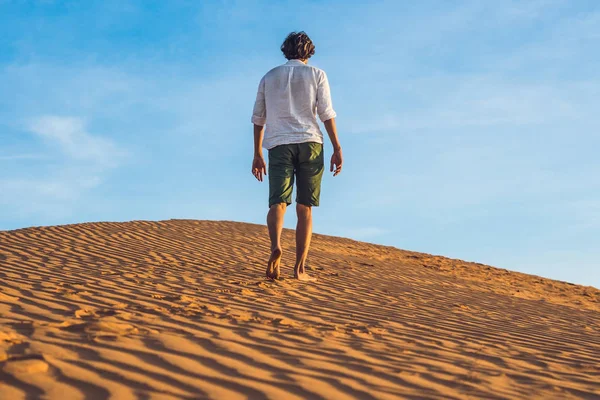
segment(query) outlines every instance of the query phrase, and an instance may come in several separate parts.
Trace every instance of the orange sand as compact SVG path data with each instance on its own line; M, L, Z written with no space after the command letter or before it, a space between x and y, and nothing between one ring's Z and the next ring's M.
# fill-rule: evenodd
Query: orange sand
M494 399L600 399L600 291L487 266L316 234L309 258L309 272L320 280L310 284L290 280L293 263L293 231L284 232L283 280L270 282L263 279L269 245L265 226L226 222L174 220L161 222L91 223L0 232L0 399L45 398L54 399L106 398L327 399L447 399L451 398Z

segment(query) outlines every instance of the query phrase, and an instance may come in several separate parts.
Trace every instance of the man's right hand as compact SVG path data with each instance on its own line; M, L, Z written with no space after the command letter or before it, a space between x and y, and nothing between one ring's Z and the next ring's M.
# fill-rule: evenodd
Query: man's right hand
M341 172L342 168L343 160L342 151L340 147L339 149L335 150L331 158L330 168L330 172L334 172L333 176L337 175Z
M262 155L255 155L252 164L252 172L256 179L262 182L263 180L263 175L267 175L266 168L266 164Z

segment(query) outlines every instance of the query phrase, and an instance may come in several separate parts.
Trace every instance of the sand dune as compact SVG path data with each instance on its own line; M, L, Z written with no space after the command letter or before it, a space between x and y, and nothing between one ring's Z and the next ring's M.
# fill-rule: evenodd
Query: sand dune
M145 398L288 399L450 399L454 398L489 399L600 399L600 290L470 263L321 235L315 236L308 266L320 282L307 284L290 280L293 258L293 230L284 233L283 280L273 282L262 279L268 247L265 226L226 222L175 220L158 222L91 223L0 232L0 399L42 398L65 399Z

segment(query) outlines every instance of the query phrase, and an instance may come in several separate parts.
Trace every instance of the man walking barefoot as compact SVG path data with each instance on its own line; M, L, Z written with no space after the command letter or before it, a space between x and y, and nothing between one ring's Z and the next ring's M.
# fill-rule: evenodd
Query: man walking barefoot
M330 169L335 177L342 169L342 151L337 135L335 120L336 114L332 107L329 84L325 72L306 63L315 52L315 47L305 32L291 32L283 42L281 49L288 62L269 71L260 81L252 118L254 126L254 157L252 165L252 173L261 183L267 172L261 147L268 149L269 207L267 222L271 245L271 252L266 271L267 279L278 279L280 275L281 245L281 236L286 208L292 203L293 184L296 180L296 207L298 219L296 231L296 260L294 270L294 278L304 281L316 281L305 272L305 264L312 234L312 207L319 205L321 181L324 169L323 136L317 121L317 115L323 123L333 146Z

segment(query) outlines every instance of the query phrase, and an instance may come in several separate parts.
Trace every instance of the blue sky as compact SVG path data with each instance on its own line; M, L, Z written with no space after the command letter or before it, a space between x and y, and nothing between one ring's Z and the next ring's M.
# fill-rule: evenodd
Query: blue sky
M473 261L600 288L600 112L600 5L595 1L359 1L0 1L0 229L90 221L181 218L230 220L265 223L268 185L256 182L250 173L252 154L252 127L249 121L258 82L265 71L285 61L278 48L289 31L305 30L316 44L316 54L309 62L328 72L346 164L340 177L324 177L321 207L315 210L315 231ZM293 229L295 216L290 209L285 225Z

